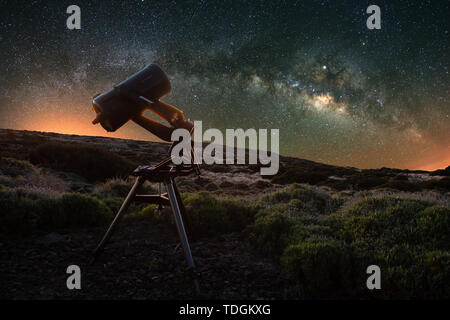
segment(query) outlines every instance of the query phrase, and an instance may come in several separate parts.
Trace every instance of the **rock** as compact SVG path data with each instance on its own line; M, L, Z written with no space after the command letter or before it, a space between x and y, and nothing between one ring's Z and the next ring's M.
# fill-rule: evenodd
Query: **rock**
M52 244L65 241L67 238L67 237L58 233L54 232L52 232L38 239L37 242L41 244Z

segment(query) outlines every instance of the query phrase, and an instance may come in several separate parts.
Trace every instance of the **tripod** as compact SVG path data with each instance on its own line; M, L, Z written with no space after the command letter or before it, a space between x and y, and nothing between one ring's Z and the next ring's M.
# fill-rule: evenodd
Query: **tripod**
M194 276L194 286L197 293L201 293L197 277L197 273L183 221L183 215L186 219L186 211L175 180L176 177L189 175L193 172L200 174L198 166L192 162L188 165L184 164L176 165L171 164L173 159L169 158L153 166L138 167L132 174L137 177L134 184L101 241L95 250L92 262L94 262L103 250L106 243L110 238L116 226L133 201L142 202L164 206L171 206L178 232L188 265ZM159 195L138 195L137 192L145 181L164 183L167 192Z

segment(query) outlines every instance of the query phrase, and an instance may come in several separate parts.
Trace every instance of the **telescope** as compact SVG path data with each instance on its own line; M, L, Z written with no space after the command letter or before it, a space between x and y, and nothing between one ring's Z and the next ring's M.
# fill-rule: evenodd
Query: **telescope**
M92 105L97 117L91 122L95 125L99 123L107 132L114 132L130 120L136 123L164 141L171 141L172 132L176 129L183 128L192 133L194 127L191 121L185 119L183 112L176 107L159 100L171 92L171 86L168 77L158 65L150 64L124 81L115 86L110 90L93 98ZM190 222L175 180L176 177L189 175L193 172L200 174L198 167L195 163L174 165L171 157L154 165L139 166L132 174L137 177L134 184L98 246L94 252L93 263L102 251L106 243L111 236L114 229L133 201L155 204L159 206L171 206L178 233L190 271L194 273L194 284L196 292L200 292L199 284L196 276L197 272L190 248L183 220ZM167 192L156 195L146 195L138 194L139 189L146 181L164 183ZM148 118L142 114L147 110L151 111L165 121L167 125Z
M161 68L155 64L150 64L124 81L115 86L110 90L102 94L95 96L92 102L92 107L96 114L96 118L91 122L94 124L100 123L103 128L109 132L113 132L120 128L127 122L131 120L152 133L164 141L171 141L171 135L174 130L180 128L184 128L191 132L193 125L191 121L185 119L183 112L176 107L159 100L171 92L171 85L167 76ZM168 126L146 117L143 114L146 110L150 110L170 125Z

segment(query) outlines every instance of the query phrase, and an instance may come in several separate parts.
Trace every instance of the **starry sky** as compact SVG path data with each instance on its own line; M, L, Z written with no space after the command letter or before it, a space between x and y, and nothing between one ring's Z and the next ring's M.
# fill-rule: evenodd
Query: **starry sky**
M8 1L0 2L0 128L8 128L118 137L145 140L156 140L141 128L130 122L113 134L91 124L94 115L91 106L92 96L105 91L151 62L159 63L171 79L173 92L163 100L180 107L191 120L203 120L203 128L280 128L280 153L330 164L368 168L390 167L431 170L450 165L450 133L448 18L448 1L281 1L213 1L153 1L145 0L111 1ZM81 9L81 30L67 30L66 25L66 7L76 3ZM381 9L381 30L369 30L366 26L366 7L376 3Z

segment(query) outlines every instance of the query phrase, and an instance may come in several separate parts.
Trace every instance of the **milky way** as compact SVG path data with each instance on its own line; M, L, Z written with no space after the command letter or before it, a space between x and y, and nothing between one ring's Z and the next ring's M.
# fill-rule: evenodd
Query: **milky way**
M230 128L280 128L280 153L327 163L365 168L388 167L433 169L447 166L450 161L450 119L448 66L449 62L448 41L447 2L417 1L372 1L241 1L144 1L76 1L81 8L82 30L67 30L66 25L66 8L73 2L61 1L50 4L40 1L3 1L0 7L0 81L0 127L94 135L109 135L90 123L93 114L89 107L92 96L104 91L151 62L156 62L168 73L174 91L164 100L181 108L190 119L203 121L203 127ZM366 26L366 7L376 3L381 9L382 30L368 30ZM140 128L130 123L111 136L145 139L154 139Z

